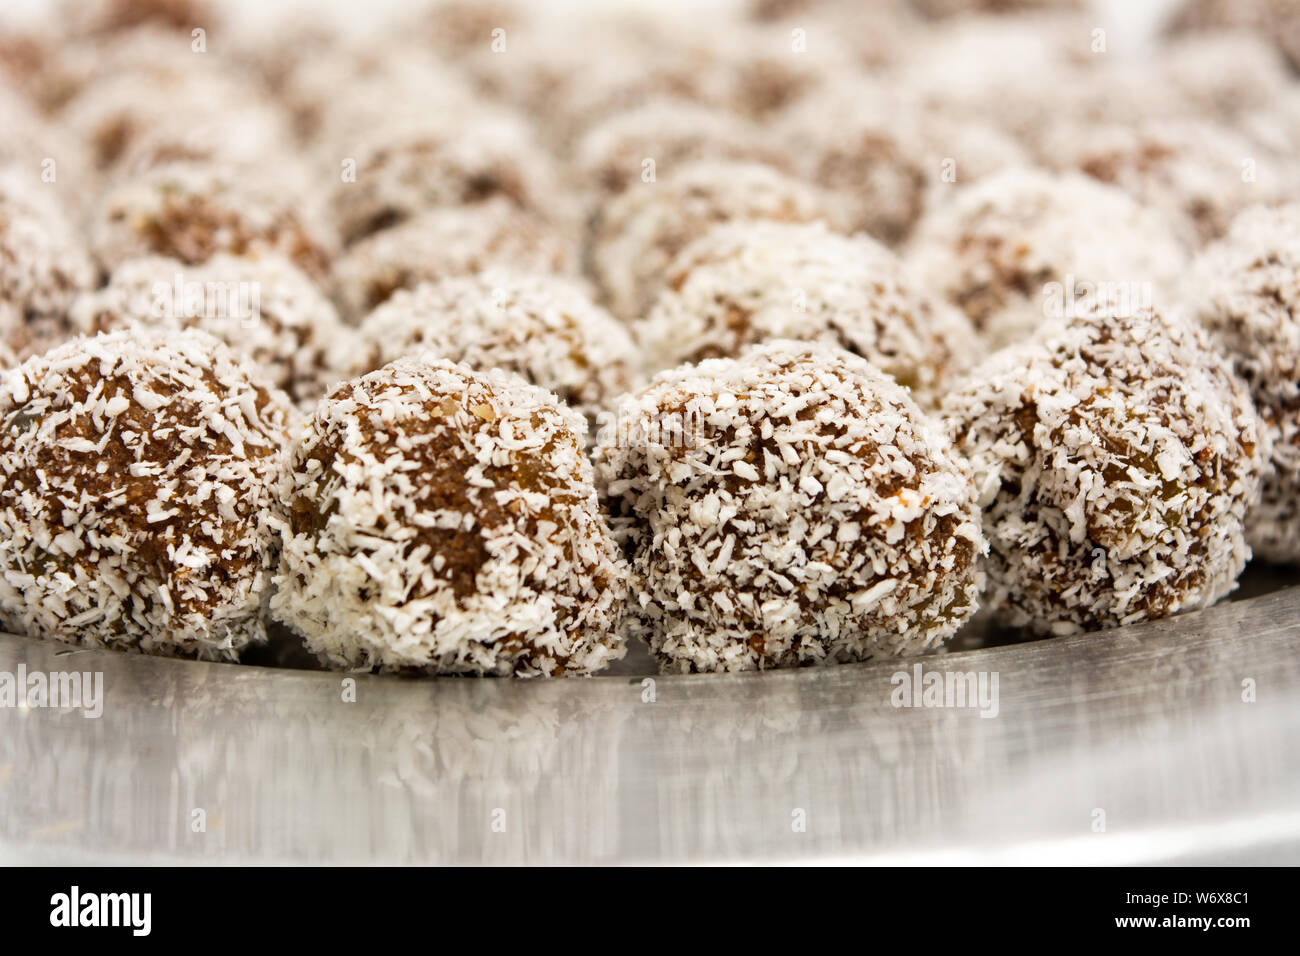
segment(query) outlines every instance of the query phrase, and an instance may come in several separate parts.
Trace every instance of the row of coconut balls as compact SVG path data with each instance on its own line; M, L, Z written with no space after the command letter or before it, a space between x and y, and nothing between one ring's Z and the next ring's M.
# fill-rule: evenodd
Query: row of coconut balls
M960 310L932 295L893 254L868 238L841 236L818 224L743 221L716 226L675 258L648 326L672 322L662 348L683 348L687 363L642 385L635 337L570 282L552 276L491 272L400 292L363 322L348 350L366 375L335 384L317 405L279 390L287 368L256 354L268 312L134 317L119 287L122 330L60 344L8 373L1 398L2 623L20 633L168 653L231 656L263 634L264 603L330 665L460 673L590 674L622 654L627 636L644 636L668 668L711 670L862 659L936 648L976 611L980 593L1003 623L1042 634L1097 629L1204 606L1230 592L1250 553L1295 561L1299 539L1296 314L1300 211L1286 206L1248 211L1196 266L1202 289L1182 312L1098 294L1039 322L1027 339L970 369L978 341ZM187 282L142 259L152 304L182 301ZM676 298L677 319L654 316Z

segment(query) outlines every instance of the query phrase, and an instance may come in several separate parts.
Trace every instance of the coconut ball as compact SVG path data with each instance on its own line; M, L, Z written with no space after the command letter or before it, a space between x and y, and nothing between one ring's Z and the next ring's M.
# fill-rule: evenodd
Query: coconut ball
M100 34L131 30L146 26L189 33L192 29L200 27L209 29L222 24L215 7L210 3L200 0L60 0L60 20L71 35Z
M360 134L389 130L402 123L429 122L436 117L443 124L470 123L483 104L468 81L453 65L436 61L428 49L409 42L410 38L389 33L374 36L332 33L332 26L317 17L305 21L296 13L269 42L265 37L248 38L244 55L256 61L258 70L276 89L278 100L289 114L300 142L306 147L330 146L335 179L339 174L340 149L350 150ZM289 50L277 39L287 34L308 39ZM383 103L383 111L376 111L375 104Z
M262 99L258 89L235 76L211 68L173 71L144 68L113 73L88 84L63 110L59 120L83 142L89 144L95 166L110 177L125 171L138 171L173 160L185 159L246 164L290 161L284 149L291 136L286 117Z
M997 126L1029 145L1037 138L1044 122L1061 115L1062 104L1093 83L1100 57L1092 51L1094 19L1068 13L1010 17L980 16L953 18L930 30L910 46L906 60L891 78L891 86L906 92L908 98L963 122L977 120ZM1123 102L1111 104L1113 110L1124 107Z
M699 83L665 40L662 25L663 18L652 11L602 9L593 5L564 16L531 16L526 22L500 23L506 35L477 47L455 61L485 95L514 105L538 121L548 143L566 150L588 127L612 115L664 97L701 102Z
M873 83L853 82L838 83L829 95L812 97L794 107L783 119L777 131L804 176L839 195L854 226L887 243L898 243L907 235L924 207L927 190L940 180L941 168L923 165L929 151L914 114L897 97Z
M1080 10L1088 8L1088 0L911 0L913 6L924 16L936 19L977 14L1009 15L1048 10Z
M794 222L824 221L842 229L848 227L834 198L815 187L761 164L705 161L684 166L660 182L636 185L606 202L596 217L590 255L593 274L612 311L624 320L645 317L659 292L668 267L679 252L717 223L743 219Z
M330 300L300 271L279 253L241 258L222 253L195 267L162 256L129 260L115 269L104 288L79 298L70 310L70 325L85 335L139 324L167 328L200 328L220 339L236 351L259 365L275 384L298 402L316 401L327 389L348 376L356 355L353 329L343 324Z
M103 195L90 226L91 248L102 267L111 271L128 259L151 255L166 256L190 264L201 264L221 252L240 255L279 251L314 280L325 276L335 248L334 237L288 184L271 182L238 167L179 162L158 166L112 187Z
M683 251L669 269L665 292L637 332L652 367L662 368L709 358L738 356L748 346L770 339L785 338L833 344L863 357L912 390L918 403L929 406L982 352L978 338L962 312L930 296L886 247L864 235L846 237L830 232L824 225L741 222L719 225Z
M552 215L558 191L555 171L544 151L533 141L525 125L510 115L481 116L471 124L403 121L354 135L356 140L336 147L336 153L355 162L355 178L336 175L330 202L330 213L345 246L439 206L474 205L500 196L525 211L544 216ZM331 157L336 169L341 158Z
M1162 212L1171 223L1177 224L1188 242L1197 245L1221 235L1234 215L1248 205L1279 199L1300 170L1261 150L1257 144L1230 129L1213 122L1188 119L1163 120L1156 118L1136 124L1064 121L1045 134L1041 152L1056 168L1078 170L1104 183L1118 186L1148 207Z
M1250 555L1244 532L1245 516L1258 499L1268 442L1247 390L1194 324L1148 310L1127 314L1102 309L1091 314L1049 324L1033 339L998 353L972 372L965 386L947 395L943 408L958 447L973 465L989 546L987 604L1002 624L1045 636L1093 631L1206 607L1231 592Z
M77 295L94 287L98 275L66 210L52 191L53 185L40 182L39 171L21 171L15 167L0 167L0 338L15 355L22 356L45 350L69 337L64 313Z
M632 564L631 619L668 671L729 671L841 662L918 653L936 648L975 611L978 591L977 556L985 549L971 474L934 421L920 411L904 389L863 360L830 346L779 340L755 347L738 358L711 360L666 372L621 404L618 434L604 437L595 452L597 478Z
M625 591L624 567L602 516L582 446L586 423L578 414L561 406L552 394L501 371L480 372L444 361L400 360L357 380L342 384L325 397L295 443L280 487L282 551L271 606L274 617L300 632L310 648L332 667L490 675L549 676L593 674L624 654L618 624Z
M1271 39L1286 57L1293 69L1300 71L1300 4L1293 0L1254 0L1244 3L1233 0L1184 0L1169 23L1168 29L1175 34L1203 31L1218 32L1226 28L1251 30Z
M352 245L336 260L332 276L333 295L346 319L356 322L392 296L395 291L453 276L472 275L495 265L539 273L570 273L577 267L577 254L572 243L552 227L500 198L472 207L456 206L434 209L393 228L384 230Z
M1165 217L1140 205L1123 191L1077 173L1054 174L1023 168L1008 170L945 195L946 202L935 201L917 227L907 255L924 283L964 311L992 348L1025 338L1050 316L1070 313L1094 298L1135 306L1151 305L1182 276L1188 254Z
M695 103L658 99L639 107L614 114L590 128L574 148L572 177L575 184L599 195L610 195L672 177L688 163L704 159L766 162L779 167L786 164L779 152L766 145L753 123L730 112Z
M854 71L859 64L849 43L850 31L820 21L785 26L739 21L724 14L720 17L664 18L658 28L662 33L660 47L681 72L693 80L692 98L761 122L808 96L815 96L836 77Z
M271 539L264 521L282 450L289 440L291 407L287 398L215 338L198 331L135 330L73 340L8 372L0 391L0 570L0 620L5 630L30 636L172 656L234 659L244 646L265 636L258 610L265 590Z
M555 276L494 269L471 276L457 277L399 292L368 316L360 326L359 352L368 372L401 357L434 356L479 369L502 368L552 392L593 422L633 385L641 358L626 328L596 304L576 282Z
M1286 62L1268 37L1245 32L1184 33L1157 49L1154 63L1146 63L1145 78L1148 84L1168 85L1187 101L1189 113L1232 125L1245 113L1266 108L1294 86L1293 76Z
M1270 466L1263 480L1261 504L1250 515L1248 527L1249 540L1257 557L1276 562L1300 563L1300 204L1291 204L1271 209L1257 208L1241 213L1223 239L1206 248L1190 270L1192 288L1184 301L1189 313L1205 325L1218 348L1233 358L1237 372L1247 383L1273 444Z

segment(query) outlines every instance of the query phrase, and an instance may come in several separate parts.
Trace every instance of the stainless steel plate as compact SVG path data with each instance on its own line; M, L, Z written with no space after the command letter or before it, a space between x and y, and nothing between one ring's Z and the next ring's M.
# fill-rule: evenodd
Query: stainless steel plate
M798 861L1054 863L1300 862L1300 587L1178 618L1095 635L946 654L919 660L925 672L998 674L998 716L966 708L896 708L894 674L911 672L917 660L738 676L617 677L547 682L356 677L356 702L345 702L343 675L153 659L0 637L0 673L80 670L104 673L104 715L28 707L0 709L0 858L3 862L498 863Z

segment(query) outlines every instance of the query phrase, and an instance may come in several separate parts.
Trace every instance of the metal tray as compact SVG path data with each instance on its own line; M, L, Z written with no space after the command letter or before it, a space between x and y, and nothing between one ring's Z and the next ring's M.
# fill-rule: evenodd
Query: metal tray
M644 678L635 674L553 682L355 677L355 703L344 700L344 674L151 659L0 636L0 672L99 671L105 676L103 716L36 708L0 709L0 863L561 863L854 862L877 863L1298 863L1300 854L1300 587L1293 586L1168 620L1098 634L953 652L924 658L761 674ZM919 664L925 672L998 674L998 713L987 719L971 708L894 707L895 675ZM1243 701L1244 681L1254 682L1255 702ZM1278 582L1254 573L1256 591Z

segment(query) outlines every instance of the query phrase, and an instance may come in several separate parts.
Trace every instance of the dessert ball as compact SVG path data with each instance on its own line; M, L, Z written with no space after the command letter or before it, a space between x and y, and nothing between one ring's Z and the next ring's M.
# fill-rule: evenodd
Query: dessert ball
M222 24L215 8L212 4L198 0L61 0L60 7L61 19L69 33L76 35L85 34L92 35L128 31L144 26L187 33L197 27L211 29Z
M1248 205L1279 199L1300 173L1296 166L1266 152L1248 138L1214 122L1188 119L1156 119L1134 124L1063 121L1046 132L1041 149L1044 158L1060 169L1076 169L1102 182L1119 187L1145 205L1164 214L1191 244L1198 245L1222 234L1233 216Z
M928 153L923 136L911 109L873 83L841 82L826 96L810 97L784 116L779 134L798 164L799 173L839 195L854 226L891 245L904 239L923 210L927 190L940 181L941 167L924 165Z
M1268 442L1245 387L1194 324L1149 310L1126 315L1102 308L1090 314L1051 323L1032 339L998 353L972 372L965 386L947 395L943 410L957 444L974 468L989 546L987 604L1002 624L1045 636L1092 631L1206 607L1231 592L1250 555L1244 532L1245 516L1257 500Z
M0 167L0 338L12 352L20 356L41 352L69 336L65 312L77 294L93 288L98 276L69 216L54 192L55 185L41 182L39 168Z
M1209 246L1193 264L1189 292L1184 302L1189 312L1207 328L1216 345L1234 360L1236 371L1248 384L1273 445L1270 466L1263 479L1261 504L1248 517L1249 540L1257 557L1276 562L1300 563L1300 205L1291 204L1272 209L1258 208L1241 213L1223 239Z
M1077 90L1088 88L1104 58L1092 52L1092 31L1097 25L1090 16L1081 18L1070 14L1016 17L984 16L954 18L927 32L909 47L909 54L890 84L906 92L909 98L963 122L977 120L997 126L1029 145L1035 140L1044 122L1061 115L1062 103L1069 102ZM1113 109L1122 108L1123 102L1111 104Z
M375 36L335 35L319 17L304 20L301 14L294 14L275 36L252 41L244 55L258 64L258 71L276 91L278 100L290 115L300 142L307 147L326 145L334 152L357 139L358 135L402 123L437 118L445 122L471 122L474 108L483 106L467 79L451 65L438 62L425 50L389 33ZM286 34L309 38L289 51L280 39ZM339 156L329 155L337 172Z
M739 22L730 17L718 18L664 18L662 44L685 75L694 78L694 98L761 122L805 98L817 95L837 77L852 72L859 66L849 42L851 31L816 21L793 25L773 25Z
M731 112L694 103L660 100L613 115L591 128L575 145L572 176L576 185L600 195L610 195L672 177L688 163L700 160L755 160L780 167L786 163L778 151L766 146L755 125Z
M842 662L923 652L937 647L975 611L978 591L977 556L985 549L971 474L941 431L897 384L862 359L826 345L774 340L736 358L712 360L664 373L621 404L618 435L604 436L595 453L597 478L633 567L629 617L668 671L728 671Z
M210 333L261 367L275 385L299 403L318 400L327 389L347 377L356 357L353 329L343 324L331 302L304 274L279 253L241 257L220 253L201 265L189 266L172 258L152 257L128 260L113 271L105 288L80 297L72 306L69 323L83 335L140 325L162 328L198 328Z
M362 322L357 350L368 372L401 357L437 357L484 370L500 367L552 392L594 423L600 412L611 409L615 399L632 387L641 358L625 326L594 303L580 286L567 278L495 269L469 276L452 278L397 293Z
M1023 168L1011 169L937 197L916 230L907 255L924 283L964 311L990 346L997 347L1027 337L1049 316L1067 314L1090 298L1150 306L1182 276L1188 254L1164 216L1146 208L1119 189L1074 172L1055 174Z
M1266 108L1294 86L1291 70L1269 38L1251 33L1226 31L1213 33L1188 33L1171 40L1157 50L1154 64L1147 64L1146 83L1171 86L1186 102L1189 118L1213 119L1232 126L1245 113Z
M184 70L149 68L125 70L97 78L70 101L60 114L60 121L83 142L89 144L95 168L110 177L179 159L248 164L292 161L287 149L291 133L286 117L264 99L256 86L210 67ZM198 54L185 53L192 61Z
M221 252L240 255L279 251L314 280L325 277L335 246L334 237L289 184L269 181L242 168L198 163L177 162L158 166L109 188L101 198L90 227L91 248L103 269L110 271L128 259L151 255L171 257L188 264L201 264Z
M625 571L597 503L590 466L582 453L583 418L560 405L553 395L503 371L479 372L444 361L401 360L333 390L320 404L293 447L280 490L282 550L271 607L273 616L301 633L309 647L332 667L460 674L536 676L583 675L600 670L625 652L618 626L625 590Z
M1170 33L1207 31L1218 32L1227 28L1251 30L1272 40L1287 58L1293 69L1300 71L1300 5L1294 0L1253 0L1247 4L1234 0L1186 0L1177 8L1169 26Z
M589 258L594 276L613 313L625 319L644 318L660 291L665 273L677 253L716 224L736 220L767 220L789 222L825 221L835 227L848 229L836 199L818 188L761 164L705 161L684 166L654 183L639 183L606 202L596 215Z
M864 235L847 237L830 232L823 224L756 223L743 221L718 226L685 249L669 268L666 290L637 332L651 367L661 368L718 357L735 357L752 344L779 338L815 341L837 346L861 356L913 391L916 402L929 407L981 353L980 342L964 314L941 300L933 299L886 247Z
M92 646L104 646L164 655L233 660L246 644L264 638L258 609L265 590L271 538L264 521L281 453L289 439L291 407L287 398L216 339L197 331L135 330L73 340L10 371L0 389L0 473L0 622L7 631Z
M353 140L337 144L332 161L335 173L330 205L331 216L345 246L434 208L477 204L500 196L529 213L550 216L557 200L557 180L546 153L532 139L525 125L509 115L481 116L471 124L444 124L441 120L397 123L357 134ZM355 161L355 178L346 178L337 172L343 159Z
M974 14L987 14L1008 15L1047 10L1074 9L1085 9L1088 5L1087 0L910 0L917 11L925 16L937 19Z
M333 295L346 319L354 323L388 299L395 291L453 276L471 275L495 265L531 272L569 273L576 269L578 257L573 244L553 228L501 197L475 206L452 206L431 210L391 229L386 229L352 245L336 260L332 275Z
M698 84L663 40L660 17L628 9L604 10L593 8L564 16L530 16L526 22L500 23L506 34L496 46L484 44L456 61L483 94L514 105L538 120L547 141L558 149L568 149L584 130L610 116L637 107L658 98L669 97L699 102Z

